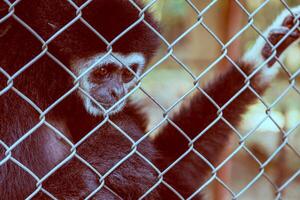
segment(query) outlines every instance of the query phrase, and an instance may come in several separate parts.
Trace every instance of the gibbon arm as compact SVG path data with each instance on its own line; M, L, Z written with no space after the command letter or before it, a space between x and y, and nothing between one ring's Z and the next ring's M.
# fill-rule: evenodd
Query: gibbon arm
M188 105L182 107L176 115L171 118L172 123L168 123L158 134L153 141L163 156L156 160L156 164L163 170L171 164L188 150L191 145L211 163L216 166L224 149L228 143L230 136L233 131L231 126L236 128L239 124L243 115L251 104L255 103L258 98L255 94L262 95L279 70L280 66L276 60L293 42L300 38L300 34L299 27L296 27L295 19L288 11L284 11L264 33L264 37L267 38L272 45L278 44L275 57L271 46L262 37L258 39L252 49L246 53L241 62L237 63L238 67L244 72L242 73L238 70L236 66L232 66L230 70L214 80L195 95L191 100ZM173 167L170 171L166 173L166 181L185 196L189 195L199 187L201 182L212 172L211 168L203 161L196 158L195 153L189 153L185 158ZM184 169L188 170L200 180L194 188L190 187L186 187L180 183L187 175L184 171ZM195 171L191 170L191 165L183 161L192 159L196 162L193 162ZM300 5L292 10L296 15L300 15ZM190 138L194 142L190 142L183 136L182 131ZM254 76L250 75L258 68L260 69ZM287 38L282 38L289 34ZM247 76L242 75L243 73Z

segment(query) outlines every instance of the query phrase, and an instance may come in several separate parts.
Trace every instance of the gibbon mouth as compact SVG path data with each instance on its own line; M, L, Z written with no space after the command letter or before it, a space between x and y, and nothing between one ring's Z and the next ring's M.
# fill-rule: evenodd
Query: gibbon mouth
M116 103L118 102L111 103L107 103L97 102L106 110L110 109L115 103ZM96 108L101 109L95 102L91 101L92 106ZM116 107L112 110L117 110L121 107L120 106L122 107L123 103L119 103L119 105L115 106Z
M99 102L97 103L99 104L104 108L107 110L108 109L112 106L114 105L112 104ZM98 105L93 101L91 99L91 103L93 107L98 108L100 109Z

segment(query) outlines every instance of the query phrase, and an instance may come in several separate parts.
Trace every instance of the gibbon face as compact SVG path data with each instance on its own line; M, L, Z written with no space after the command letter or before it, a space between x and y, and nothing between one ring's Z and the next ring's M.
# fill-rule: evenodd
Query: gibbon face
M93 115L99 115L117 103L110 111L113 113L119 111L124 106L125 102L122 98L136 85L137 77L142 73L144 68L158 48L158 38L149 26L157 30L157 25L150 13L148 11L141 13L139 9L144 9L137 0L135 6L128 1L118 0L95 0L86 5L84 1L75 0L73 5L66 1L61 1L55 0L48 3L47 7L41 8L42 14L32 7L32 12L22 12L20 17L42 37L46 41L48 40L49 51L68 67L78 77L78 81L81 87L86 93L79 92L87 111ZM17 11L23 9L27 11L31 8L30 1L23 1L16 7ZM45 6L41 2L41 7ZM57 36L53 37L58 32Z

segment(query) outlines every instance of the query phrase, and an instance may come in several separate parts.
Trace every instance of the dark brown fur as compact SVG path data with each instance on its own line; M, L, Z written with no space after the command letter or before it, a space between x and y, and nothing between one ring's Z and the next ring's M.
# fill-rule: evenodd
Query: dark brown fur
M12 150L11 156L36 174L39 178L43 178L52 169L74 152L69 145L45 124L37 125L41 120L40 113L17 94L16 89L24 94L43 111L74 86L71 77L56 63L45 55L14 79L14 87L0 97L0 139L9 146L13 145L26 133L34 128L34 132ZM112 171L103 180L75 155L67 160L61 167L42 182L42 189L49 192L59 199L83 199L97 188L99 189L93 198L107 200L118 199L117 195L124 199L137 199L158 182L158 174L151 165L135 152ZM83 158L103 176L122 159L134 151L132 144L123 134L107 121L76 149L76 154ZM66 1L52 0L23 0L16 7L16 14L46 40L62 27L75 17L76 10ZM0 38L0 66L11 76L42 51L40 42L14 19L10 18L0 25L0 33L7 27L11 27L7 34ZM94 117L87 113L76 90L46 114L45 120L65 134L72 142L76 143L105 119L101 117ZM91 25L109 40L111 40L138 18L138 12L127 1L117 0L95 0L92 4L83 10L83 16ZM72 59L87 57L106 50L106 45L82 24L79 20L49 44L49 51L70 68ZM162 171L189 149L188 141L169 123L160 130L158 136L153 140L146 138L136 149ZM187 156L164 175L162 179L186 198L194 193L211 173L211 168L191 151ZM187 134L189 138L193 139L218 117L217 108L198 90L187 106L183 107L171 120ZM37 181L10 159L0 166L0 194L2 199L24 199L35 191ZM213 164L218 162L232 131L230 127L220 119L194 143L194 148ZM158 37L141 23L112 46L115 52L129 53L134 52L141 52L147 57L147 63L158 48ZM237 93L245 84L245 78L233 67L203 89L221 107ZM109 118L135 141L139 139L145 134L147 121L136 105L128 103L124 110ZM247 88L223 110L222 117L235 127L239 125L242 115L258 98ZM165 185L161 184L148 195L146 199L177 199L176 195ZM258 74L251 80L251 84L261 96L268 85L256 84L263 78ZM247 75L254 69L251 64L241 62L239 65ZM7 78L0 73L0 90L6 87ZM150 14L146 13L145 18L154 28L158 28ZM39 191L34 199L49 199L45 192ZM3 159L11 154L5 154L6 149L0 145L0 158ZM201 199L201 194L197 194L194 199ZM80 6L84 1L76 1ZM104 185L100 187L104 180Z

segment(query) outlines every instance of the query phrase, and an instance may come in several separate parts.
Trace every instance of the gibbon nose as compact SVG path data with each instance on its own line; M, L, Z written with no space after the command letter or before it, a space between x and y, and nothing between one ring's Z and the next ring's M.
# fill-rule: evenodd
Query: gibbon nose
M123 97L124 95L124 88L120 86L116 87L111 88L110 93L111 96L113 100L117 101Z

